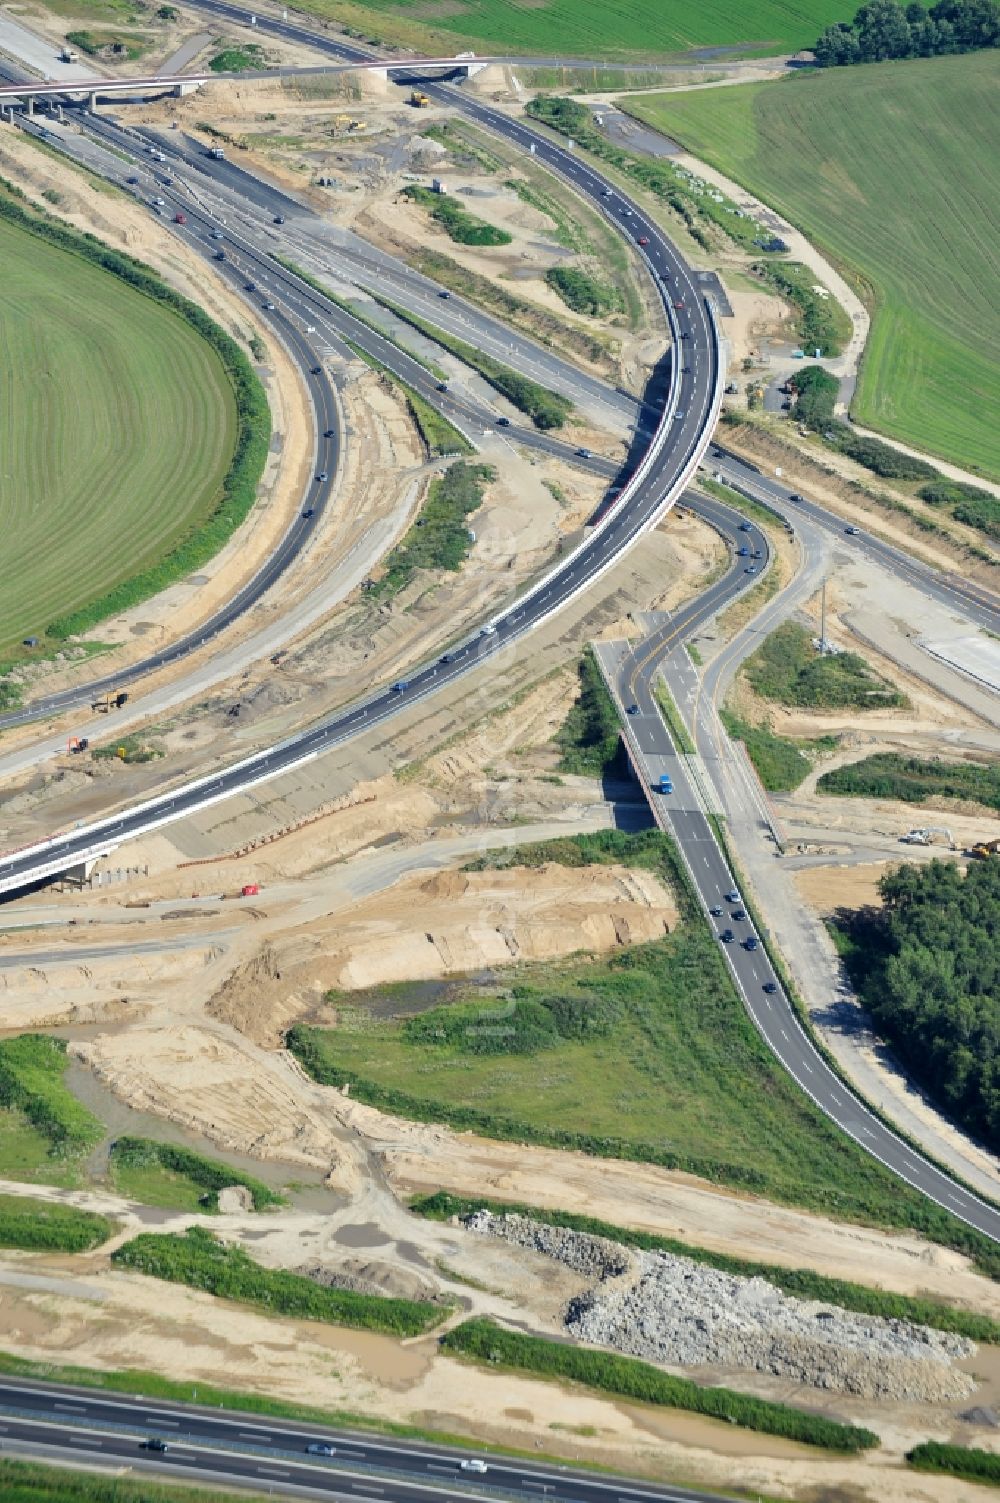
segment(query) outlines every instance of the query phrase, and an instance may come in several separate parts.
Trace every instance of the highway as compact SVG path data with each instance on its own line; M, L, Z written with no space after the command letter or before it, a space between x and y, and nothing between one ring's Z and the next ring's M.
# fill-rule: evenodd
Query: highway
M816 1105L859 1145L916 1190L995 1241L1000 1241L1000 1211L963 1187L905 1143L865 1107L824 1060L804 1030L741 900L738 884L706 811L712 796L699 760L680 754L657 706L653 687L666 658L706 622L734 592L732 574L724 578L637 645L598 644L596 650L619 707L632 759L645 782L656 821L674 837L742 1000L763 1038L784 1068ZM766 534L751 521L746 532L733 534L732 513L721 505L713 524L734 543L739 538L762 558L746 567L765 568L769 552ZM673 785L672 793L660 795L655 790L664 774ZM710 604L712 593L719 593L719 602Z
M720 351L714 313L701 295L690 270L661 230L590 168L524 126L495 117L521 146L535 142L538 156L568 177L633 238L653 277L672 328L679 359L672 364L668 403L650 445L625 487L587 537L527 593L482 628L479 633L392 687L362 699L325 721L231 767L112 816L0 858L0 892L13 891L287 771L397 715L400 710L483 664L492 654L514 644L590 586L664 513L694 472L712 434L721 399ZM244 238L231 236L243 257L261 256ZM294 277L304 307L319 297Z
M717 1495L611 1475L482 1453L489 1470L481 1477L461 1471L461 1462L472 1454L426 1442L412 1442L246 1414L13 1379L0 1379L0 1442L4 1451L38 1447L54 1447L62 1456L140 1468L147 1466L173 1477L195 1476L202 1482L238 1481L244 1486L339 1499L375 1497L388 1503L442 1503L442 1499L495 1497L548 1500L552 1503L727 1503ZM306 1447L317 1442L332 1445L335 1456L306 1455ZM154 1436L166 1442L166 1452L150 1452L142 1443Z

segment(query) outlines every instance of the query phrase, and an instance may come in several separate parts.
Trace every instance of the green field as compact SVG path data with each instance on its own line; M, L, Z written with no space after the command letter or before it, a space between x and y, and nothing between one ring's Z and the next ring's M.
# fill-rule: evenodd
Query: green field
M631 99L629 107L750 188L795 223L855 281L875 315L852 413L858 421L994 479L1000 477L1000 364L995 356L1000 340L1000 112L996 107L997 54L981 53L831 70L781 81L678 96Z
M607 0L602 4L584 0L454 0L426 5L414 0L305 0L302 9L351 25L357 33L374 40L404 42L417 47L445 46L451 51L466 44L482 52L592 59L627 60L677 56L692 49L708 47L761 54L794 51L811 45L825 26L850 17L853 7L845 8L834 0L750 0L741 6L734 0L703 0L699 3L664 5L661 0Z
M93 264L9 222L0 221L0 344L6 376L0 408L0 452L3 456L0 517L4 546L0 570L0 649L45 631L48 624L153 565L210 516L234 452L236 409L232 385L217 354L187 321Z

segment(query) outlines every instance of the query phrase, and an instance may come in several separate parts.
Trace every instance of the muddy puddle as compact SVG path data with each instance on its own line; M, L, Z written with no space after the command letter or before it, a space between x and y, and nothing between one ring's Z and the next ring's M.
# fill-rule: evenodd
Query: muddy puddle
M475 996L484 991L491 996L495 988L505 990L509 984L494 972L482 971L444 978L408 981L370 988L342 995L342 1005L365 1010L373 1019L386 1020L415 1015L438 1006Z
M321 1346L332 1352L348 1354L356 1358L367 1375L391 1388L405 1388L418 1381L428 1370L435 1356L436 1344L433 1340L412 1345L406 1345L388 1336L321 1327L317 1324L308 1326L309 1344Z
M815 1457L815 1448L776 1437L752 1432L719 1420L714 1420L676 1410L662 1410L640 1405L616 1404L615 1408L639 1429L665 1440L690 1447L731 1456L762 1457L783 1460L801 1460L805 1456Z

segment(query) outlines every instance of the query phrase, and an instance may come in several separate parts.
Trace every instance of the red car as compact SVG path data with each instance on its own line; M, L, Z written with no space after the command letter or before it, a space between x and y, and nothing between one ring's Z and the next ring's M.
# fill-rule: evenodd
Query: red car
M676 310L683 310L685 306L683 300L676 300L673 305Z
M638 239L638 244L641 246L645 246L649 244L649 238L646 236L639 236Z

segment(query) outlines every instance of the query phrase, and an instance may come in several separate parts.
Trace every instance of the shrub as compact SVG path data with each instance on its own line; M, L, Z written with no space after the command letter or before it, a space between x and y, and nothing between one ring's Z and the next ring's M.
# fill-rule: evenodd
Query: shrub
M478 218L467 210L465 206L449 195L442 194L417 186L411 185L403 190L403 195L429 210L433 219L441 224L451 239L457 243L476 246L503 246L511 243L513 237L507 232Z
M871 1431L721 1387L703 1387L687 1379L673 1376L639 1360L506 1330L483 1316L464 1322L447 1333L441 1343L444 1350L482 1362L574 1382L642 1402L682 1409L728 1421L756 1431L838 1451L856 1452L876 1446L879 1438Z
M66 1043L63 1039L37 1034L27 1033L0 1041L0 1106L17 1109L51 1142L50 1154L59 1157L73 1156L94 1147L103 1137L103 1126L67 1089L62 1078L66 1065Z
M588 647L584 652L578 666L580 694L555 738L556 743L562 753L559 765L560 771L601 777L613 767L619 756L620 724L617 711L605 684L592 650Z
M466 518L482 504L485 488L496 476L490 465L461 462L451 466L443 477L432 481L419 517L400 542L386 557L383 574L372 592L379 598L398 592L408 584L418 569L458 571L467 556L472 544Z
M902 756L895 753L879 753L824 773L816 783L820 792L874 798L889 798L917 804L941 797L969 800L1000 810L1000 764L956 763Z
M57 1203L11 1195L0 1195L0 1246L32 1250L55 1250L73 1253L88 1250L108 1240L118 1229L118 1224L106 1217Z
M426 1301L397 1299L329 1288L299 1274L265 1268L250 1258L240 1247L224 1245L203 1227L192 1227L183 1235L142 1234L114 1251L111 1260L119 1266L134 1269L149 1276L183 1284L287 1316L392 1333L401 1336L419 1335L443 1318L446 1309Z
M974 1481L980 1481L1000 1485L1000 1453L929 1441L920 1444L907 1453L906 1459L909 1464L919 1470L945 1473Z
M851 321L841 307L831 296L824 296L814 290L815 272L797 263L769 261L756 263L753 271L779 290L797 311L795 326L801 344L810 354L817 350L822 357L837 357L851 333Z
M878 709L901 706L907 703L903 695L875 675L859 654L847 652L823 655L814 647L810 633L798 623L786 622L770 634L745 664L746 677L753 688L762 697L785 705L808 708L837 708Z
M791 791L799 786L809 771L811 765L808 759L792 741L777 735L767 725L755 726L723 709L720 716L729 735L742 741L764 787L769 791Z
M133 1136L123 1136L116 1140L111 1151L112 1171L117 1166L138 1169L158 1167L186 1177L205 1191L204 1201L213 1208L217 1207L219 1190L234 1185L244 1186L250 1193L255 1211L269 1206L284 1204L283 1197L273 1191L261 1181L225 1164L179 1145Z
M545 281L574 312L600 317L623 310L624 301L617 288L576 268L556 265L545 272Z
M833 421L834 408L839 394L839 381L821 367L813 365L798 370L792 379L797 395L792 413L793 417L815 430L822 430Z
M841 453L883 478L907 480L929 479L937 475L933 466L920 459L906 454L880 440L858 434L846 424L836 422L824 436Z

